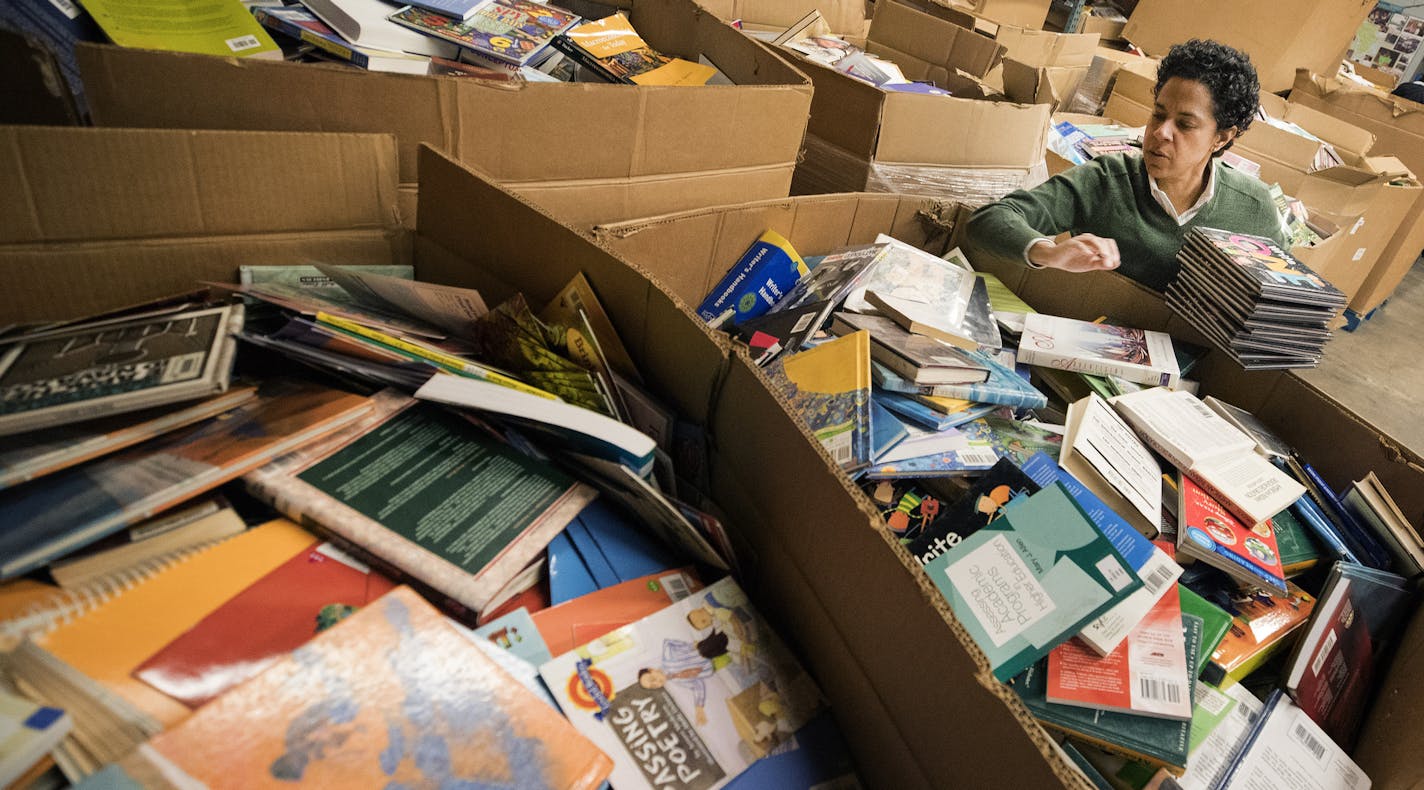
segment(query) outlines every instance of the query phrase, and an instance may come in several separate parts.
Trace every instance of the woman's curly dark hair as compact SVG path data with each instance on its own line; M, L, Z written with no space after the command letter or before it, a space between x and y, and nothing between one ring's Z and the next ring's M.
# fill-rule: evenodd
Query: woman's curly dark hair
M1256 71L1245 53L1211 40L1193 39L1182 44L1174 45L1160 62L1154 95L1158 94L1169 79L1176 77L1198 81L1208 89L1213 99L1214 118L1219 129L1234 128L1243 133L1250 125L1258 109L1260 87ZM1218 156L1232 145L1229 143L1213 155Z

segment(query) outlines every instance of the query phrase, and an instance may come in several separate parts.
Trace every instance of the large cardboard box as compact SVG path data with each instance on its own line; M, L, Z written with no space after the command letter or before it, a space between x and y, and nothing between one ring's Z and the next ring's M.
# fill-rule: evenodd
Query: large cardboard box
M764 526L744 534L754 554L752 577L792 618L787 631L814 657L821 682L836 705L858 705L847 732L861 769L873 787L1089 787L1046 741L1039 727L993 677L919 566L883 527L883 519L807 433L795 426L760 370L737 352L711 427L715 495L737 522ZM695 211L594 229L601 243L656 277L684 302L695 301L763 230L773 227L807 255L866 241L882 230L939 252L953 242L964 213L951 204L892 196L828 195ZM1420 457L1380 433L1290 372L1245 372L1220 353L1211 353L1197 370L1205 392L1252 410L1314 462L1334 487L1374 469L1412 517L1424 511ZM1205 342L1169 311L1157 296L1116 274L1079 275L999 266L992 271L1037 309L1087 320L1106 312L1126 322ZM1423 745L1418 729L1403 725L1424 708L1424 655L1406 648L1386 679L1366 726L1366 742L1357 755L1380 788L1412 788L1420 775L1411 751ZM1424 616L1416 616L1403 645L1424 639ZM770 468L797 470L794 479L766 473ZM839 642L847 652L830 655Z
M1340 80L1315 75L1306 70L1299 70L1290 97L1292 103L1313 108L1373 133L1376 139L1371 153L1396 157L1417 177L1424 173L1424 105ZM1398 229L1379 256L1371 272L1351 302L1351 309L1363 314L1379 306L1390 296L1424 249L1424 195L1421 195L1399 224Z
M869 787L1089 787L989 669L915 562L882 527L879 515L772 394L762 373L687 309L764 228L775 227L806 251L866 241L885 231L930 249L942 249L963 215L952 204L884 195L845 195L792 199L684 213L581 234L446 156L423 150L420 223L413 232L395 222L395 142L389 136L4 128L0 170L8 183L26 185L0 204L1 313L26 318L63 318L121 305L205 278L232 279L240 262L289 263L316 258L341 262L411 261L421 279L478 288L494 303L518 289L540 302L578 271L588 276L654 392L707 431L713 497L723 508L748 567L744 579L759 608L779 627L826 692ZM1391 442L1289 374L1244 374L1214 356L1203 363L1202 378L1215 393L1256 412L1319 464L1332 485L1372 467L1413 515L1424 510L1423 459ZM1418 779L1417 754L1424 740L1414 723L1424 706L1424 654L1406 650L1396 660L1370 717L1358 757L1381 788L1410 788ZM1078 317L1105 311L1148 327L1172 323L1162 304L1122 278L1008 270L996 272L1035 305ZM243 163L246 155L290 151L276 162L289 167L282 191ZM1424 636L1424 618L1416 617L1402 644L1417 645Z
M1042 29L1047 18L1052 0L949 0L949 4L982 19L998 24L1011 25L1034 30Z
M1008 102L977 81L999 64L1005 47L984 36L943 17L954 12L943 8L934 13L891 0L878 3L865 49L896 62L911 79L930 81L959 93L954 98L886 91L832 69L802 60L797 61L815 85L804 161L797 170L793 191L803 194L862 190L907 192L919 194L980 194L984 203L1039 179L1049 107Z
M1073 97L1092 66L1100 37L1095 33L1066 34L1040 30L1028 30L1004 25L999 28L995 39L1007 49L1002 64L1002 82L1005 94L1013 101L1048 104L1056 111Z
M865 35L871 13L870 3L865 0L701 0L700 5L727 21L740 20L746 29L768 30L783 30L801 19L812 10L819 10L831 31L838 34L858 37Z
M1256 68L1263 89L1271 93L1290 89L1296 68L1305 67L1320 73L1333 73L1366 15L1375 6L1374 0L1141 0L1131 14L1122 36L1156 58L1165 55L1170 46L1194 38L1211 39L1247 52Z
M811 83L789 63L688 0L632 0L631 20L651 46L695 60L703 54L738 85L688 88L589 84L496 84L478 80L383 74L344 68L132 50L81 44L78 53L96 125L122 127L375 132L395 133L401 154L402 214L413 223L417 145L428 141L529 195L569 221L608 220L738 200L786 196L801 145L811 101Z

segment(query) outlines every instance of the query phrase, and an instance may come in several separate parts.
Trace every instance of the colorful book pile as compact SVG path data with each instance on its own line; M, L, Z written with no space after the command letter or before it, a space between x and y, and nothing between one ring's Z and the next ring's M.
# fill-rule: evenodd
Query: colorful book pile
M1225 350L1247 370L1316 367L1323 353L1323 346L1330 337L1330 324L1345 306L1346 296L1269 239L1206 228L1193 228L1177 258L1181 266L1179 276L1167 289L1167 303L1177 314Z
M728 572L737 565L725 527L672 462L675 436L697 437L640 385L641 378L588 281L579 275L536 313L519 294L490 310L477 291L415 282L408 267L243 267L241 283L5 337L0 382L0 520L0 723L0 779L151 787L245 787L303 782L346 787L452 784L540 787L664 787L670 775L686 786L802 786L855 781L854 767L818 689Z

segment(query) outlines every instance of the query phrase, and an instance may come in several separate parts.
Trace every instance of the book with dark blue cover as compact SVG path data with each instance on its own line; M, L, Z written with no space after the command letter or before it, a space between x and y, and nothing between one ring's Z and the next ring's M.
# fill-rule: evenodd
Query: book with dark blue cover
M797 253L788 240L775 231L767 230L750 246L710 292L697 309L699 317L708 322L716 322L731 310L730 318L722 320L734 325L762 315L787 296L794 286L811 272L807 264Z

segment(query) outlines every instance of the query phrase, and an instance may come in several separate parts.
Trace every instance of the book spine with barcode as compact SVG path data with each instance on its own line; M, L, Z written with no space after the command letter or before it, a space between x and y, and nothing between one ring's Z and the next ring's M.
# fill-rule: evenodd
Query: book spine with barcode
M1270 695L1258 716L1254 724L1235 752L1227 763L1230 767L1226 770L1210 790L1225 790L1230 787L1235 775L1242 765L1244 758L1256 744L1285 694L1277 688Z

